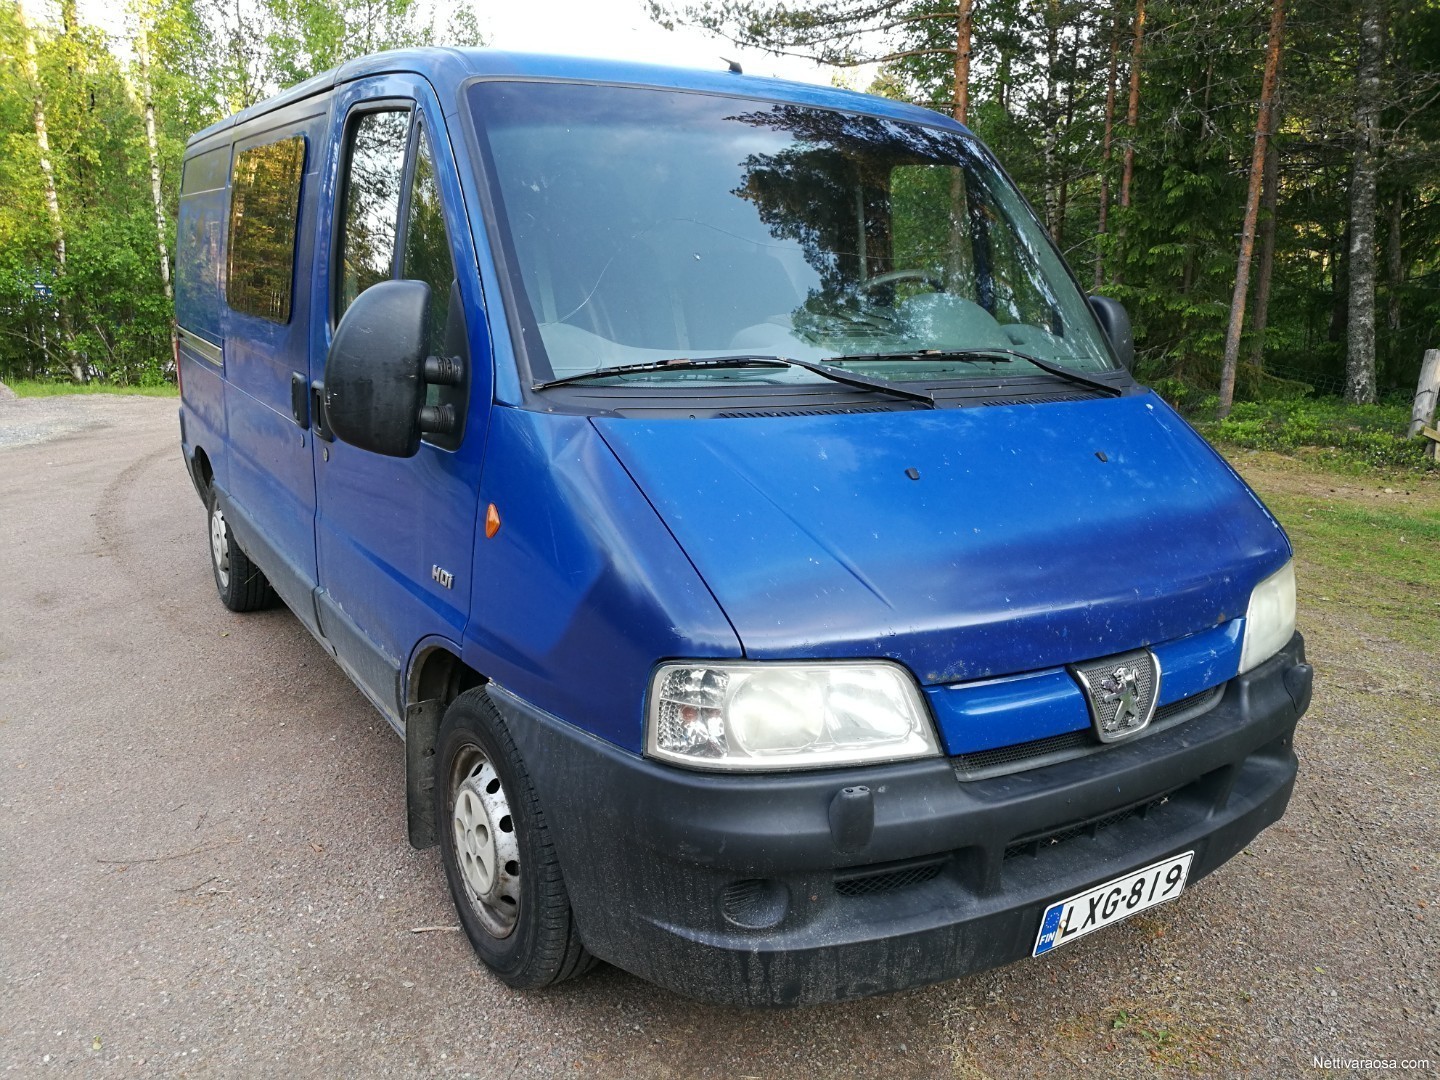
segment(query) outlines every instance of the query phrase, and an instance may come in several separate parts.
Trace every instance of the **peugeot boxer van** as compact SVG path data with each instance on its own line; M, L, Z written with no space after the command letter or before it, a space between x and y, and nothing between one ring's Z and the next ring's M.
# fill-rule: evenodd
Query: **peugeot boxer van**
M1239 477L1165 402L1132 378L1130 324L1119 303L1086 294L989 150L952 119L887 99L739 74L425 48L355 60L196 134L186 149L178 220L183 457L206 508L215 586L234 612L283 601L405 741L409 842L438 846L460 921L480 958L512 987L545 987L604 961L697 999L745 1005L817 1003L897 990L1048 953L1188 890L1283 815L1297 771L1292 733L1311 696L1286 534Z

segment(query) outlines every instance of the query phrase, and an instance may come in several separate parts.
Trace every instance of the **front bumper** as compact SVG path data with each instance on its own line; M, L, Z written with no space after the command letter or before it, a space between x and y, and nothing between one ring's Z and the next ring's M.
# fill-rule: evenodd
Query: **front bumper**
M490 689L532 773L551 829L582 938L593 954L648 980L703 1001L744 1005L791 1005L843 1000L958 977L1030 955L1047 904L1171 855L1194 849L1191 882L1223 864L1284 813L1297 771L1292 731L1309 704L1312 678L1299 634L1274 659L1229 683L1216 707L1181 724L1083 758L984 780L961 781L947 759L756 777L691 772L635 757L536 710L497 686ZM874 824L867 841L831 810L839 790L863 785L871 791Z

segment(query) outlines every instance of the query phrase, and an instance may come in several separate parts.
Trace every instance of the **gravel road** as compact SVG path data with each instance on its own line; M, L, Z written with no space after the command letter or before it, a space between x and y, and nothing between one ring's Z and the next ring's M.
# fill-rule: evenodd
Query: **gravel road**
M1440 1071L1440 790L1436 654L1355 630L1338 604L1301 612L1321 678L1316 703L1299 732L1302 778L1289 815L1228 866L1170 904L1038 960L939 987L834 1007L770 1013L700 1007L608 967L552 992L514 994L480 968L456 925L435 852L414 852L405 841L402 745L286 610L233 616L217 603L208 567L203 513L180 464L174 399L69 399L0 403L0 687L0 1071L14 1075L375 1076L910 1077L1143 1077L1181 1072L1264 1077L1317 1075L1313 1057L1427 1058Z

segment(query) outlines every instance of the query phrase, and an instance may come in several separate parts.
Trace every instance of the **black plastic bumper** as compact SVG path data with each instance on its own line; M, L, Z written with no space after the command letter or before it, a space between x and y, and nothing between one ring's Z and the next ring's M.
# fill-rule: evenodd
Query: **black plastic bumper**
M961 782L947 760L767 776L718 775L686 771L635 757L536 710L496 686L492 688L540 792L583 939L594 955L644 978L702 1001L748 1005L788 1005L833 1001L902 989L982 970L1031 955L1046 905L1173 854L1193 850L1192 882L1228 860L1285 812L1297 771L1292 731L1309 704L1312 676L1299 634L1274 659L1229 683L1219 704L1202 716L1080 759L986 780ZM874 828L863 848L851 850L856 832L830 814L838 790L859 785L872 791Z

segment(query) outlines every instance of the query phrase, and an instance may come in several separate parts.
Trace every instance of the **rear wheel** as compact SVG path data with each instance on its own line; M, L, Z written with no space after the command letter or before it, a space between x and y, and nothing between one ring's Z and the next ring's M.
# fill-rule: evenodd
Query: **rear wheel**
M215 496L212 491L207 499L208 527L213 575L220 598L228 609L238 612L247 612L271 606L275 600L273 590L262 571L254 565L236 541Z
M595 963L580 941L557 859L537 794L505 724L484 690L476 688L461 695L448 707L437 740L436 820L439 826L442 859L457 913L477 955L505 982L515 988L540 988L587 972Z

